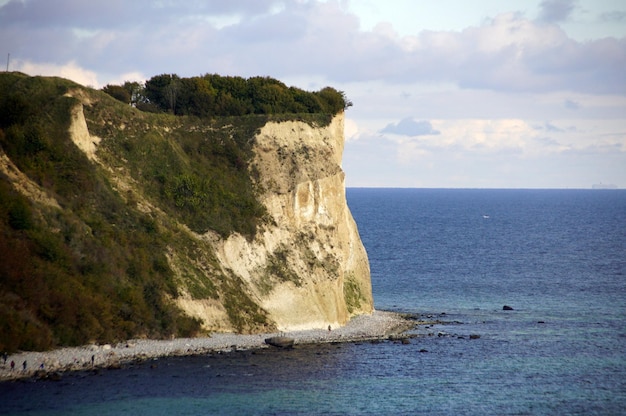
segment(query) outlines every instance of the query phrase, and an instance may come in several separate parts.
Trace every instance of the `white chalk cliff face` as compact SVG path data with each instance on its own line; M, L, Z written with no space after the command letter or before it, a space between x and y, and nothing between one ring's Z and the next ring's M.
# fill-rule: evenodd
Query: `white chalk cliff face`
M344 173L340 167L344 144L344 116L340 113L326 128L312 127L305 123L292 121L279 123L271 122L264 126L256 138L255 155L251 168L258 173L257 184L262 191L261 200L268 210L272 224L263 227L252 242L236 234L214 244L221 265L240 277L280 331L343 326L353 315L373 312L373 303L368 259L346 201Z

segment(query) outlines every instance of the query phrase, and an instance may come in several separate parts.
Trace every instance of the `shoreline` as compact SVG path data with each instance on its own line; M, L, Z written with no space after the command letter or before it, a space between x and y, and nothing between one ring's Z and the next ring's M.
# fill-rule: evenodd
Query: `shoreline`
M9 355L6 363L0 361L0 382L36 377L40 378L59 379L62 373L76 371L111 368L120 368L124 363L171 356L187 356L221 352L267 348L275 348L265 344L265 339L279 335L292 338L295 346L299 345L341 342L353 342L390 339L414 328L418 324L401 313L375 310L372 314L355 316L345 326L331 330L319 329L274 333L254 334L214 333L207 337L187 338L177 338L170 340L135 339L116 344L90 345L75 347L68 347L42 352L19 352ZM10 362L15 362L15 368L11 369ZM22 366L26 361L26 369Z

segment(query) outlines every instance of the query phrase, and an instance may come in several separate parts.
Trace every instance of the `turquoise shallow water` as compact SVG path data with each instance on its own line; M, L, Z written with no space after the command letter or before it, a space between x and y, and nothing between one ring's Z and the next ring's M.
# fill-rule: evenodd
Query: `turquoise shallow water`
M410 345L389 342L302 347L289 351L241 352L211 356L162 359L97 374L77 373L58 382L0 382L0 414L64 415L95 414L195 415L210 414L469 414L624 414L626 403L626 191L427 190L348 189L348 200L370 259L376 308L430 315L447 323L429 328L420 327ZM514 311L502 311L504 304L512 306ZM469 340L471 334L479 334L481 338Z

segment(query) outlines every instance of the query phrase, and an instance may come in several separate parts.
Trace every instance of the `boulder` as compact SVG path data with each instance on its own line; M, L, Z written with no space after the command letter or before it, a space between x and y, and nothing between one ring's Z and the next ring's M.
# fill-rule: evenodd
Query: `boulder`
M274 336L276 337L265 338L265 343L272 346L280 348L292 348L294 344L295 340L293 338L281 336Z
M509 311L515 310L511 307L512 306L504 305L502 309L502 310Z
M62 373L57 371L48 374L48 379L52 381L61 381L62 379Z

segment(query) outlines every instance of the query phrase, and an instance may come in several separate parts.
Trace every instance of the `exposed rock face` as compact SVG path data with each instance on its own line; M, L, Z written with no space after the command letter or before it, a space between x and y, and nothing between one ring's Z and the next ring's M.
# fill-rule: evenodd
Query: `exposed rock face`
M248 323L244 332L274 329L283 331L335 327L345 325L351 316L373 312L373 303L368 259L346 201L344 175L341 164L344 142L344 115L339 113L327 127L313 127L303 122L267 123L256 137L251 172L261 193L261 201L267 209L270 220L251 241L236 233L224 240L211 232L201 236L185 230L197 244L213 252L219 263L217 267L203 256L177 252L168 253L171 269L184 280L182 276L197 273L189 270L202 271L194 278L211 280L217 274L242 283L245 293L265 314L267 321L258 326ZM181 295L174 302L189 315L199 318L207 331L230 331L237 330L222 299L216 297L203 299L187 294L185 288L181 287ZM115 186L125 194L134 190L133 184L126 175L117 173L97 159L97 150L100 140L88 132L81 104L73 110L70 131L73 141L94 163L98 163L108 171ZM137 193L138 208L156 215L165 215Z
M256 138L255 155L252 168L258 172L257 184L263 191L262 200L275 224L264 228L251 243L237 234L215 243L217 254L222 265L244 280L262 308L267 311L279 330L292 330L334 327L345 324L352 315L373 312L373 303L368 259L346 201L344 175L341 164L344 142L343 127L344 119L341 113L326 128L314 128L302 122L268 123Z
M45 205L60 209L58 202L52 197L45 192L35 183L19 170L11 160L7 156L0 147L0 174L6 175L20 192L31 199Z
M83 105L77 105L72 108L70 116L71 117L70 130L70 134L73 141L86 155L91 160L96 160L95 154L97 149L97 145L100 141L100 138L90 135L85 118L83 109ZM86 99L83 96L82 99Z

